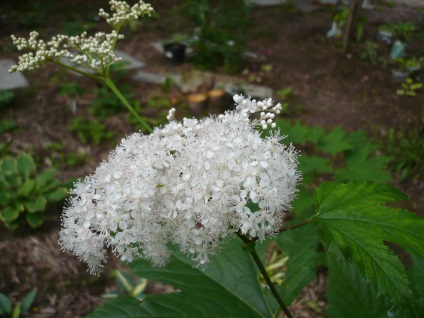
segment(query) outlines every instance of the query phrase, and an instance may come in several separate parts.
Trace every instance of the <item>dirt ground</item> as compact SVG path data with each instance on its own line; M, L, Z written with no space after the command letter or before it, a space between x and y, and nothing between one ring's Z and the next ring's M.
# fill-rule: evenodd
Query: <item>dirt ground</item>
M252 24L247 31L248 47L265 55L272 68L263 78L261 83L276 90L291 86L296 98L285 116L310 125L321 125L327 128L341 126L348 131L363 130L376 142L383 144L390 129L408 131L415 127L423 132L424 91L418 92L416 97L406 97L395 94L399 84L392 82L390 65L385 69L358 58L364 45L353 43L350 52L344 52L338 42L324 37L331 24L333 9L326 7L313 12L303 13L288 6L251 9ZM73 318L85 316L104 300L100 296L115 285L110 271L123 266L114 258L100 277L88 275L86 267L70 254L61 252L57 242L60 220L61 206L47 210L47 222L35 231L23 228L12 233L0 226L0 291L16 302L35 285L39 291L35 303L37 310L32 316ZM46 167L51 163L50 152L42 147L47 142L58 142L64 144L68 152L84 151L92 160L80 167L61 166L58 175L63 181L92 173L99 162L105 159L112 148L123 137L133 132L134 128L127 124L124 114L108 118L107 126L117 134L113 142L96 145L84 145L66 128L75 117L87 115L89 102L95 97L88 94L78 98L78 108L75 114L71 111L69 98L59 94L60 84L66 81L78 81L82 86L93 87L91 79L78 78L52 65L48 65L40 70L26 74L33 87L18 91L12 105L0 113L1 119L16 119L21 129L16 133L7 133L0 135L9 145L12 152L29 151L37 155L38 162ZM181 2L176 0L158 0L150 2L161 17L144 23L139 31L130 31L119 48L144 61L146 71L188 72L194 67L189 63L176 67L169 66L149 43L172 36L176 32L186 32L193 26L182 18L178 6ZM424 10L395 2L374 0L375 10L361 11L368 19L363 38L374 42L378 26L384 23L410 21L424 32ZM296 317L322 317L325 306L325 278L320 277L306 289L292 307ZM49 11L46 17L47 26L42 29L53 35L65 16L78 19L77 10L66 11L67 6L81 7L81 12L91 11L95 15L99 7L106 6L106 1L93 1L88 4L81 0L57 2L54 6L60 17ZM410 209L424 216L424 167L417 172L420 177L393 183L411 197ZM12 15L10 19L3 17L0 33L0 58L17 58L8 35L13 32L24 36L30 30L14 21ZM131 82L140 101L146 102L149 96L160 93L156 85ZM407 50L417 56L424 55L424 35L411 42ZM240 74L233 77L238 81L247 82L246 77ZM312 302L318 306L308 305Z

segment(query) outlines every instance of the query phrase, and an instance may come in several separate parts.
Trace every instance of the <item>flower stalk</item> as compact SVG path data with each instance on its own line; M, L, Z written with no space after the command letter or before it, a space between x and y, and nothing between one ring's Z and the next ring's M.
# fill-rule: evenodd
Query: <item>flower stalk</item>
M256 240L251 240L244 235L237 232L238 236L242 239L245 244L245 249L248 250L265 280L270 289L271 292L283 311L286 315L289 318L293 317L282 299L279 294L271 280L271 279L267 272L265 267L260 259L260 258L255 249L256 245Z

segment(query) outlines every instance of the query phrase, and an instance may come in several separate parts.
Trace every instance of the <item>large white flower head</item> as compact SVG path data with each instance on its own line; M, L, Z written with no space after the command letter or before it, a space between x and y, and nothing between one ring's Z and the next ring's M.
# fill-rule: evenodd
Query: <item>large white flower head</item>
M166 245L170 243L178 245L181 251L189 255L200 265L205 265L211 255L217 252L222 241L236 232L261 239L277 231L281 225L284 211L290 208L300 176L297 170L296 152L292 146L287 147L280 143L282 138L277 130L268 137L261 138L261 133L255 129L256 125L264 126L263 121L273 126L271 114L279 111L279 106L274 106L271 99L259 102L237 95L233 98L237 105L236 111L228 112L218 117L209 117L203 120L185 119L181 122L173 120L175 110L171 110L168 118L172 120L169 124L162 128L158 128L150 135L134 134L123 141L93 175L75 185L74 195L64 213L60 242L64 249L71 250L82 259L88 263L92 272L100 270L108 246L125 261L143 256L155 265L165 265L169 255ZM249 114L261 112L259 120L250 120Z

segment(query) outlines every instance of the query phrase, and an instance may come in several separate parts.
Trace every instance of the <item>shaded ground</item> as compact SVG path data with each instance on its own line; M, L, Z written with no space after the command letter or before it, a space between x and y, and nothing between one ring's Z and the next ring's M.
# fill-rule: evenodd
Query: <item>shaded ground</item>
M325 38L331 22L332 10L327 8L306 14L286 7L252 9L253 23L248 32L249 47L266 54L273 69L264 76L261 85L267 85L276 90L290 86L296 95L286 116L311 125L321 125L327 128L341 126L349 131L363 129L375 140L384 142L390 129L405 131L422 127L424 93L420 91L414 99L395 94L399 84L392 83L390 66L386 69L372 65L369 61L361 61L358 56L363 50L363 44L354 44L350 53L343 52L337 42ZM113 282L107 269L99 278L87 275L85 265L78 262L74 256L60 251L57 242L60 207L48 210L48 222L39 229L29 234L26 228L12 234L0 227L0 291L17 301L35 285L40 289L35 303L38 309L37 317L83 317L102 301L100 297ZM52 152L42 147L48 142L62 143L68 152L84 151L91 159L87 164L75 167L60 164L59 177L64 181L72 177L81 177L93 172L97 165L120 139L135 129L127 123L124 115L117 115L108 119L106 125L117 134L111 143L83 145L75 135L69 133L67 128L75 117L88 115L88 107L95 96L88 94L77 98L78 106L76 113L71 111L69 98L59 94L60 85L67 80L78 81L83 87L94 87L92 80L79 78L50 65L26 75L33 87L17 92L13 104L0 113L2 119L16 119L21 129L16 133L6 133L0 136L8 143L12 152L29 151L35 154L40 165L48 166L52 161ZM171 0L151 1L161 18L144 23L141 30L130 31L121 45L121 49L146 62L146 70L190 73L192 66L188 64L171 68L148 43L172 36L176 32L188 31L191 27L182 17L176 6L181 1ZM374 1L379 10L362 12L368 19L363 38L374 41L378 26L388 22L411 21L422 30L424 29L424 11L404 5L389 6L380 1ZM56 33L64 18L68 21L89 19L96 14L99 2L103 6L105 1L73 1L72 6L79 6L81 11L67 12L66 1L55 3L51 2L49 10L43 18L52 26L45 33ZM325 279L321 277L308 287L292 308L299 317L321 317L324 306ZM411 209L423 215L424 172L422 166L418 178L409 178L396 184L412 198ZM16 57L8 37L9 32L26 34L30 28L16 21L17 17L12 14L10 18L2 18L4 27L0 30L1 57ZM156 85L130 82L143 105L152 94L163 94ZM424 36L411 42L409 49L415 56L424 55ZM108 269L121 267L120 263L111 261ZM247 82L246 77L238 75L235 80ZM381 47L384 52L389 48Z

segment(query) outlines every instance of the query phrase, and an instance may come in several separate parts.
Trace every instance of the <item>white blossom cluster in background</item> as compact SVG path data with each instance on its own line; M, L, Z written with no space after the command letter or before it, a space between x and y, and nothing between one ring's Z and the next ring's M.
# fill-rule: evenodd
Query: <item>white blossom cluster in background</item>
M99 10L99 16L105 18L108 24L112 25L115 29L119 29L123 25L127 24L129 21L136 20L140 17L145 16L150 16L154 11L151 5L140 1L131 7L124 1L120 1L110 0L109 4L111 8L111 11L114 11L112 17L102 9Z
M134 134L123 140L106 161L99 166L94 174L77 183L63 215L63 228L60 235L60 243L64 249L72 251L81 259L88 263L91 272L98 273L106 259L106 248L110 248L126 262L142 256L158 267L164 265L169 258L168 243L176 244L199 265L205 265L209 260L209 256L217 252L221 241L237 232L261 239L279 230L285 210L289 209L300 177L297 167L296 150L291 146L287 147L280 143L282 138L277 130L264 139L255 128L263 119L250 121L246 113L262 112L271 113L273 108L271 99L259 102L237 95L233 97L238 108L222 115L201 120L185 118L181 123L173 119L176 110L171 110L169 117L172 121L163 128L158 128L150 135Z
M63 58L68 59L72 63L89 69L96 73L102 74L111 65L121 60L121 58L116 56L114 52L117 40L125 38L122 34L119 34L119 29L124 25L143 16L149 16L153 13L153 9L150 4L146 4L142 1L131 7L124 1L116 1L110 0L111 10L115 12L111 18L103 9L100 9L99 16L103 17L116 29L109 33L99 32L92 36L88 36L86 32L78 36L57 35L47 42L38 38L39 34L34 31L30 33L29 39L21 38L11 35L13 43L19 50L30 50L30 52L24 54L19 57L18 65L12 66L10 72L33 70L48 62L55 62L60 63Z

